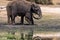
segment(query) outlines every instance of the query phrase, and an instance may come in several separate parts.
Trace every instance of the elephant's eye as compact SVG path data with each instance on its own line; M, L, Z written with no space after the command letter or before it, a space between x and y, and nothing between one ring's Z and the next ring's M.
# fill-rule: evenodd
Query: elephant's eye
M37 9L36 11L38 11Z
M34 10L38 11L40 9L37 8Z

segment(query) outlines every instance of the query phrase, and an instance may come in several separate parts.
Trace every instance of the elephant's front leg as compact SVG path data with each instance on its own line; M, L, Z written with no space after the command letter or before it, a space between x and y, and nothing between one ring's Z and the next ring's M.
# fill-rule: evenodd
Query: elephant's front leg
M24 16L21 16L21 23L19 24L24 24Z
M28 13L27 14L25 17L25 19L29 24L34 25L34 20L33 22L32 14Z
M33 17L31 20L31 18L29 19L30 18L25 18L25 19L29 24L34 25Z
M30 13L31 16L30 17L31 24L34 25L33 15L34 14Z
M34 25L34 22L32 16L29 20L31 25Z
M31 24L34 25L34 23L33 18L29 19L31 20Z
M10 24L10 16L8 14L8 24Z

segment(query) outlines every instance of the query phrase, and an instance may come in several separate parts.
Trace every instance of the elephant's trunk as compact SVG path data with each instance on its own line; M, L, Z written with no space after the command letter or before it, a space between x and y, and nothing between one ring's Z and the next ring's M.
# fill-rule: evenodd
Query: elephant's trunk
M40 9L40 12L38 12L39 19L43 18L42 17L42 13Z
M33 18L37 19L41 19L42 17L42 13L40 12L37 14L33 14Z

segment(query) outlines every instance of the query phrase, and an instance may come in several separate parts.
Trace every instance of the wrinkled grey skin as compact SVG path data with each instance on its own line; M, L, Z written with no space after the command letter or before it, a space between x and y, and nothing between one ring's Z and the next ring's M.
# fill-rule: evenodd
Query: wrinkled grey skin
M29 22L29 24L32 24L33 25L34 24L33 18L35 18L35 19L40 19L33 16L34 13L37 14L41 18L42 15L40 7L37 4L33 4L34 3L26 2L26 1L13 1L13 2L9 2L6 8L7 11L7 16L8 16L8 22L10 24L10 21L11 21L11 24L15 24L15 18L16 16L21 16L21 24L23 24L24 21L24 16L26 21L28 21ZM11 19L11 20L10 20Z

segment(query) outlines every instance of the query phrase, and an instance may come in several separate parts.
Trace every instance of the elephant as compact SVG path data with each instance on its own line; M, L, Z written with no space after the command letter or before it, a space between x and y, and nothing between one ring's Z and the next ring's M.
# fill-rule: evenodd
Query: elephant
M8 20L9 25L11 23L11 24L15 24L15 17L20 16L21 18L21 24L24 24L24 18L25 16L25 20L28 22L30 22L28 23L34 25L34 21L33 18L38 19L40 19L42 16L42 14L40 6L34 3L33 3L26 1L11 1L13 2L9 2L6 7ZM32 15L34 14L38 15L38 18L37 18L34 16ZM10 21L11 21L12 22L10 22Z

